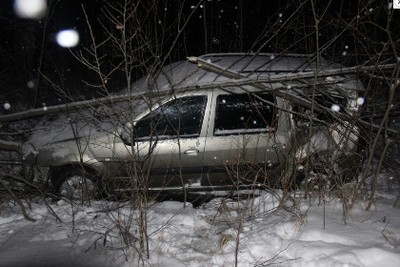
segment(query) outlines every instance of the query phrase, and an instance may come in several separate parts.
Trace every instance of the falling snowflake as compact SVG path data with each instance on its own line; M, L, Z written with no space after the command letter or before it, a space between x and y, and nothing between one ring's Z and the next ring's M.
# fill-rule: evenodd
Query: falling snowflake
M33 89L35 87L35 83L34 80L31 80L27 82L27 87L31 89Z
M46 13L47 9L47 1L45 0L16 0L14 3L14 10L17 15L21 18L30 19L39 19L43 18Z
M365 101L364 97L359 97L357 100L357 105L361 106L362 105L366 102Z
M334 104L331 106L331 110L334 112L339 112L340 110L340 106L336 104Z
M79 35L77 31L73 29L66 29L68 30L63 30L57 33L56 38L57 43L62 47L68 48L73 47L75 47L79 42Z
M4 105L4 109L8 110L12 107L11 106L7 101Z

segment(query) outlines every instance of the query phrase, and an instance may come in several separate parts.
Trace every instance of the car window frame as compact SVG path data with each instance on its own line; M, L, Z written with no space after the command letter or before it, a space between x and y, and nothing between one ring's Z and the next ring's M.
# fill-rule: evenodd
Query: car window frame
M265 133L276 132L278 127L278 110L276 107L277 103L277 99L275 95L271 93L247 92L244 91L240 92L233 92L225 91L221 93L216 93L213 99L213 111L211 135L215 137L218 137L234 135L262 134ZM249 95L259 99L261 102L268 103L263 101L262 95L267 95L273 99L273 105L269 104L271 106L272 112L271 125L266 128L256 128L250 129L252 128L246 129L242 128L238 129L222 130L223 132L216 134L217 130L216 128L217 124L216 124L218 108L218 98L224 95ZM264 101L269 101L268 99Z
M166 140L181 139L196 138L200 137L203 129L203 127L207 114L206 114L208 106L210 100L210 96L205 93L203 94L186 94L172 97L163 103L157 106L142 116L135 122L132 130L134 134L133 139L134 142L143 142L151 140ZM139 122L140 122L151 114L159 110L166 105L168 105L172 102L184 98L193 98L195 97L201 98L200 97L204 98L203 108L202 113L199 124L199 132L194 134L185 134L187 135L177 133L173 135L158 135L158 134L146 136L138 137L136 136L136 132L135 130Z

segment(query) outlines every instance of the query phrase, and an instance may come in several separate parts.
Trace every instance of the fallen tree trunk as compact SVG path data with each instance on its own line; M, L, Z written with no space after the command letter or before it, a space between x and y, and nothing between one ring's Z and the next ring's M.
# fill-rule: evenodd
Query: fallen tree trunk
M297 80L307 79L316 77L325 77L343 74L357 73L362 72L376 70L384 70L396 68L398 64L390 64L371 66L360 66L326 70L316 73L312 71L297 73L290 73L275 77L269 78L261 77L258 79L250 79L234 71L222 67L197 57L189 57L188 59L190 62L198 64L199 67L209 71L214 72L232 79L231 81L225 81L220 84L216 84L220 87L225 87L243 85L251 85L261 89L262 90L270 90L264 85L270 83L274 83ZM109 103L116 103L126 101L143 95L155 93L153 92L140 92L135 94L127 95L109 96L95 99L69 103L24 111L0 116L0 122L6 122L17 121L44 115L92 107L97 107ZM178 88L184 90L196 90L200 87L196 86L192 88L190 87ZM284 89L282 87L282 94L286 94ZM211 86L215 87L216 83ZM208 86L201 86L205 88Z
M143 93L136 93L138 94L126 95L110 96L101 98L76 102L65 104L58 105L35 109L28 110L21 112L13 113L5 115L0 116L0 122L6 122L17 121L40 116L73 110L91 107L97 107L103 105L107 103L116 103L126 101L134 97L145 94Z
M272 83L290 81L294 80L311 78L320 77L325 77L338 75L349 74L363 73L368 71L379 70L389 70L398 67L398 64L395 63L391 64L387 64L368 66L363 66L345 67L337 69L332 69L322 70L318 72L311 71L303 72L297 72L280 75L274 77L268 78L261 77L261 78L256 80L256 82L261 83ZM199 68L202 68L208 71L214 72L224 76L237 79L246 77L239 73L210 62L201 58L197 57L188 57L188 60L193 63L197 64Z
M282 76L267 78L262 78L251 81L242 74L239 73L210 62L201 58L195 57L188 57L188 60L193 63L198 65L198 67L218 74L227 77L232 78L233 80L231 85L250 85L263 91L269 91L265 84L274 83L319 77L326 77L344 74L356 73L370 71L378 69L381 70L389 70L398 67L398 64L390 64L371 66L360 66L326 70L316 73L312 71L299 73L290 73ZM278 91L274 89L275 94L276 94L291 101L311 108L313 106L314 109L320 112L325 112L329 113L329 110L323 107L319 107L313 103L308 99L291 94L283 89ZM370 127L375 131L381 130L381 126L358 119L358 121L361 125ZM400 132L394 129L387 128L388 133L397 134ZM226 82L223 86L229 86ZM342 119L337 116L334 116L338 119Z
M17 152L21 151L21 145L19 143L10 141L2 140L0 140L0 150L13 151L17 151Z

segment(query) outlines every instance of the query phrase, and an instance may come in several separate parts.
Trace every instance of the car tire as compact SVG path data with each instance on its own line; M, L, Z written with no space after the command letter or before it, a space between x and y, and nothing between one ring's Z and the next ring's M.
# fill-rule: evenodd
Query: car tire
M56 197L59 199L65 199L72 202L78 202L87 203L92 200L97 199L101 196L99 188L99 179L93 174L79 166L77 167L70 167L66 169L59 171L57 176L52 179L53 184Z

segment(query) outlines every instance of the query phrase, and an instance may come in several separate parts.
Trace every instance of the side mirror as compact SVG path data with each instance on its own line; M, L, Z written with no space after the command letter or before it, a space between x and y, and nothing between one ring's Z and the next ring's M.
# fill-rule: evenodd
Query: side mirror
M133 136L128 135L123 133L121 133L120 136L121 139L125 145L129 146L133 146L134 144Z
M122 128L119 134L119 136L125 145L129 146L133 146L135 142L134 141L134 132L131 126L130 125L126 125L126 126Z

